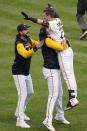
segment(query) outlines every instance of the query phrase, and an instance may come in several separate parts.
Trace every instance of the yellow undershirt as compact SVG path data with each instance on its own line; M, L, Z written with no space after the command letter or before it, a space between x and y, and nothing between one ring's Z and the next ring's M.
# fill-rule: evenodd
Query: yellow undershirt
M34 53L33 47L34 48L36 46L38 42L36 41L31 39L32 47L33 48L27 51L26 49L25 49L23 44L22 43L18 43L17 46L17 50L20 55L25 58L27 58L33 55Z

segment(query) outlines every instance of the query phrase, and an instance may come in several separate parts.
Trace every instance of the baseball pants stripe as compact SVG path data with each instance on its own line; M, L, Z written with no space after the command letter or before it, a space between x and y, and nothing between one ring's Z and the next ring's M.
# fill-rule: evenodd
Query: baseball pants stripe
M50 117L50 110L53 97L54 90L54 86L53 81L52 71L50 69L50 73L52 78L52 95L50 97L48 104L48 111L47 109L48 113L47 111L48 116L47 123L47 125Z

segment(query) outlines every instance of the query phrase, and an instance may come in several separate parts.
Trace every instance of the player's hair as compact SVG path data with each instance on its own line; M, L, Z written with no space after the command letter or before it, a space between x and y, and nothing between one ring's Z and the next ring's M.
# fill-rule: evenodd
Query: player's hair
M55 13L54 10L50 9L51 8L47 8L42 12L46 13L47 17L48 16L50 15L53 19L55 17Z
M16 36L16 41L19 37L20 39L20 34L19 32Z

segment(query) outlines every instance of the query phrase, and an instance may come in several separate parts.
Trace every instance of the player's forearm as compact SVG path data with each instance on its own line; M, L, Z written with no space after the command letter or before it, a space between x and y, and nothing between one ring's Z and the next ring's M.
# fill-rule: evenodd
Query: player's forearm
M49 23L48 22L41 19L34 18L30 17L29 20L35 23L48 27L49 25Z
M27 16L29 15L24 12L21 12L21 13L24 17L24 19L29 20L35 23L43 25L44 21L40 19L31 17L32 16Z
M34 53L37 49L36 47L33 48L27 51L24 47L23 44L19 43L17 46L17 50L20 55L25 58L27 58L33 55Z
M36 41L32 39L31 38L32 48L34 48L38 43L38 41Z
M37 19L37 23L42 25L43 24L43 20L41 19Z
M43 20L36 18L30 17L29 20L35 23L43 25L41 24L43 24Z

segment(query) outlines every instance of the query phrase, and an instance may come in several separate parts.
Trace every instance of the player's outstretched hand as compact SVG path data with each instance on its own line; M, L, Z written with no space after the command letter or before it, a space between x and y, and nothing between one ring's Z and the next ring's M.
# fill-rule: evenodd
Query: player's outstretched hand
M37 45L36 44L37 49L41 48L43 46L44 42L45 41L39 41Z
M24 17L24 19L29 20L30 20L30 16L28 16L25 12L21 12L21 13Z
M66 48L67 47L66 40L63 40L61 43L61 45L64 47L62 48Z

